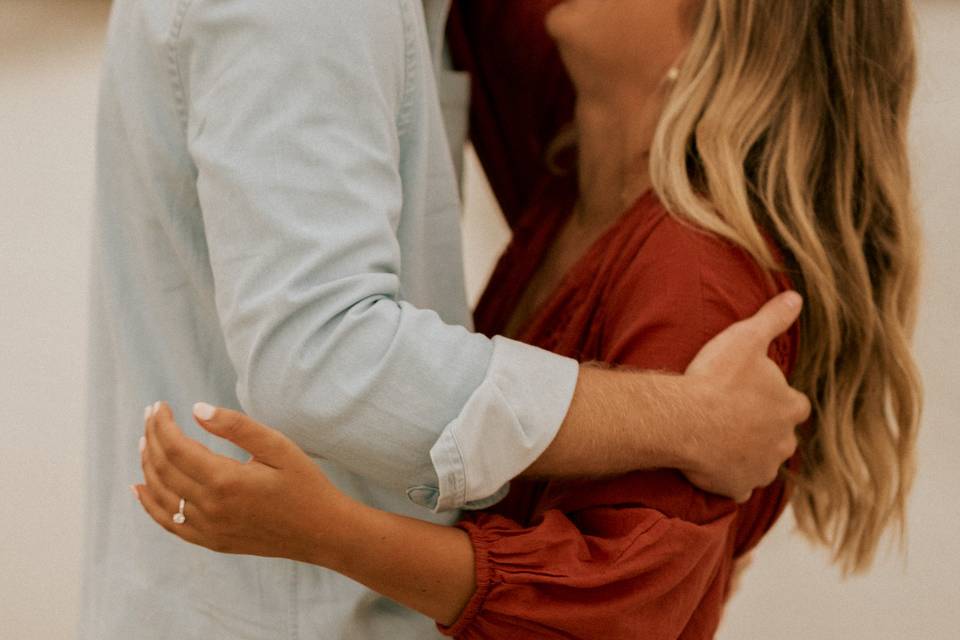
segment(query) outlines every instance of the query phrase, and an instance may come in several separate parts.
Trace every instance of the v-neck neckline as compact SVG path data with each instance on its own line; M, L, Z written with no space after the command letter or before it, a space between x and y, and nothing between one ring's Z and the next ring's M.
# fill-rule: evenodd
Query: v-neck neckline
M540 304L535 306L507 337L522 341L529 341L530 337L539 333L538 329L552 312L562 298L581 279L581 274L589 269L627 222L633 218L632 214L643 208L652 199L656 197L654 189L650 188L644 192L600 233L566 271ZM565 204L562 197L567 190L552 192L548 197L550 207L562 207L565 211L549 217L549 229L532 248L537 254L529 263L523 274L523 283L514 291L505 320L500 328L503 332L510 326L518 306L523 300L552 248L573 214L576 192ZM543 218L544 209L533 207L529 215ZM536 218L524 221L523 227L518 227L518 233L528 229L527 223L536 222ZM519 247L513 246L515 252Z

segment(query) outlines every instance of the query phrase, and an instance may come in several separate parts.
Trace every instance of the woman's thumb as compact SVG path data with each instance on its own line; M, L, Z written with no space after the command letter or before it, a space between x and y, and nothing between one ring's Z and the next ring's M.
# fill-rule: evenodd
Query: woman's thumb
M210 433L227 440L248 452L258 461L277 468L282 467L288 451L287 440L281 433L254 420L245 414L240 412L200 402L194 405L193 414L198 424Z

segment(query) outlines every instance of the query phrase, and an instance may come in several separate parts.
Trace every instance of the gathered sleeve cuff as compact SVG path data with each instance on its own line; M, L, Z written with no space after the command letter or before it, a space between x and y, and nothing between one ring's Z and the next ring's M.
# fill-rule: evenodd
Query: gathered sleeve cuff
M683 630L708 587L726 570L724 548L737 509L726 501L729 507L718 510L711 520L698 524L671 517L651 508L602 506L568 514L556 509L548 511L529 528L501 515L481 513L459 523L474 544L477 589L457 621L451 626L437 625L443 634L464 639L502 637L515 639L593 637L602 629L604 638L634 638L640 633L647 638L675 638Z

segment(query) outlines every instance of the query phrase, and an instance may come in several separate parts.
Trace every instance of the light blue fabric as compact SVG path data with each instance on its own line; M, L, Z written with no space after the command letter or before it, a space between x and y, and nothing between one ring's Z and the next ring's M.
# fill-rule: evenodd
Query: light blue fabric
M98 140L98 199L92 273L88 440L89 465L82 637L86 640L434 638L433 623L335 574L313 566L272 559L221 555L178 541L147 518L126 487L141 478L138 450L144 405L166 399L188 434L229 455L241 453L207 436L189 417L197 400L239 408L280 429L316 457L339 487L371 505L441 523L453 522L456 512L432 513L417 503L440 510L487 504L502 495L505 483L535 459L551 441L568 407L577 376L577 363L515 342L472 335L463 284L456 184L433 71L440 57L445 0L115 0L103 73ZM444 107L463 132L466 87L461 76L443 75Z

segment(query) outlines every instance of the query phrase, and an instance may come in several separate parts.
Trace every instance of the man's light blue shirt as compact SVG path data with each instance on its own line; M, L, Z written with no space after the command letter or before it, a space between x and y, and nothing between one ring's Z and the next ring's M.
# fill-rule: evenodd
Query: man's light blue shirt
M502 497L507 482L537 458L553 439L570 403L577 376L577 363L516 342L473 335L464 292L456 179L450 152L462 139L466 99L464 78L439 72L454 143L448 143L436 86L448 0L114 0L101 91L90 345L87 534L82 632L84 640L422 638L436 637L433 623L328 570L284 560L215 554L172 537L145 516L126 488L141 477L137 445L145 404L166 399L189 435L224 453L242 455L193 425L189 409L196 400L239 408L285 433L312 454L340 487L367 504L440 523L454 522L457 508L482 506Z

